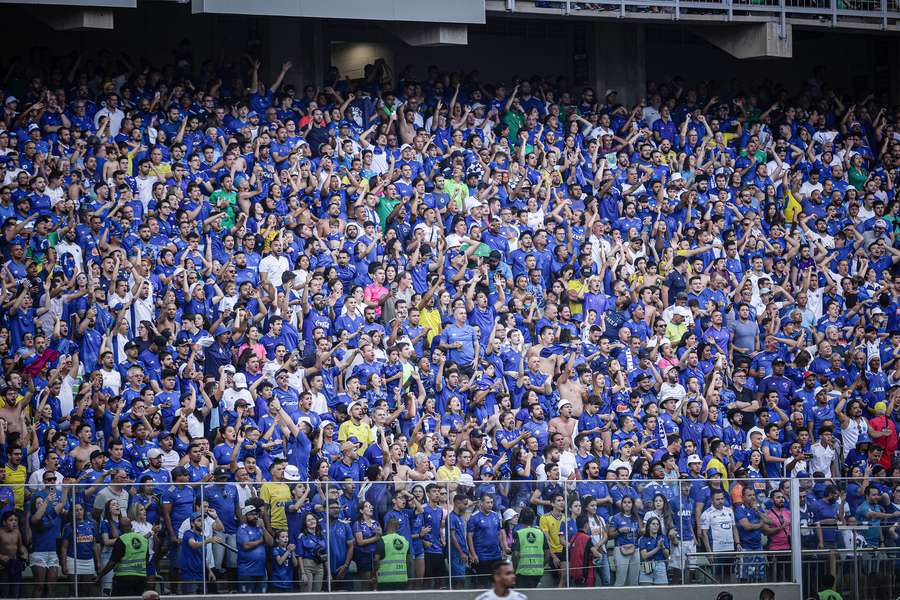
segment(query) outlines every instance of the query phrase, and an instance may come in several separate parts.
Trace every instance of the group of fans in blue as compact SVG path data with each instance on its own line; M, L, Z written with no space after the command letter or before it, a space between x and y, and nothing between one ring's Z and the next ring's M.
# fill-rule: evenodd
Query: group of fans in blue
M522 586L660 584L703 580L766 581L786 577L792 543L823 552L820 570L835 572L836 550L867 547L869 581L896 576L900 490L897 430L900 407L900 277L895 188L900 166L900 110L863 91L832 89L822 68L796 88L719 89L705 82L651 81L638 105L622 105L617 93L534 76L490 83L435 67L394 73L380 60L353 83L331 68L321 86L293 87L290 63L214 65L99 64L72 57L44 65L13 65L2 85L0 125L0 250L3 254L0 324L0 596L132 594L148 587L177 593L453 588L485 584L497 561L511 559ZM800 499L790 499L790 480L800 479ZM802 540L790 538L793 520L801 520Z

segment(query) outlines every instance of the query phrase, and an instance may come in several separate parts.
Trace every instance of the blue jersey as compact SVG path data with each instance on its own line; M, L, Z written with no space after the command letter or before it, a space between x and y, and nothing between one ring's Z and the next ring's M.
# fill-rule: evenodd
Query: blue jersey
M472 536L474 549L480 561L489 560L497 560L501 558L501 550L499 538L502 523L499 515L495 512L485 513L478 510L469 519L467 525L467 533Z
M266 548L265 543L259 545L249 550L245 549L244 545L249 542L253 542L263 538L263 531L261 527L244 524L238 528L236 538L238 550L237 555L237 569L239 578L248 577L257 577L266 575Z
M182 538L181 546L178 563L180 567L181 580L186 581L202 581L204 577L205 566L203 552L206 546L202 545L204 539L203 534L195 532L192 529L185 532ZM199 547L193 548L190 543L191 540L202 543Z

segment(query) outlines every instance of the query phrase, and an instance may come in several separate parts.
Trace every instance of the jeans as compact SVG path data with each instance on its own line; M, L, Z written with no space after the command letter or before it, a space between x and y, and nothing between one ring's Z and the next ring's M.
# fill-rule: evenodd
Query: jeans
M608 557L606 553L603 553L600 558L595 559L593 562L596 576L599 584L606 587L611 585L611 575Z
M659 560L648 562L651 566L650 573L646 573L646 569L642 569L639 578L639 584L667 585L668 583L667 568L666 561Z
M262 594L266 593L267 584L265 576L245 576L241 577L239 573L239 578L238 589L240 594Z

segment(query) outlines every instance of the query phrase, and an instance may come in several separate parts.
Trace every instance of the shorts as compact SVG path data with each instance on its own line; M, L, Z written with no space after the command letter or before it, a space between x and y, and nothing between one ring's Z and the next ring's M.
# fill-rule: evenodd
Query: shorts
M695 540L688 540L686 541L680 541L677 545L673 545L671 549L670 564L673 569L680 570L687 568L695 569L697 566L697 560L696 553L697 549Z
M410 557L414 560L424 560L425 555L424 550L418 554L414 554L410 553Z
M761 582L766 581L766 560L764 556L757 554L743 555L739 556L738 567L738 576L739 580L753 582Z
M75 559L71 557L66 557L67 574L74 576L92 576L96 574L95 565L93 559Z
M32 552L29 556L29 561L32 567L49 568L59 567L59 561L57 553L54 551L49 551L45 552Z
M354 557L354 561L356 565L357 572L371 572L374 568L374 553L365 553L359 552Z

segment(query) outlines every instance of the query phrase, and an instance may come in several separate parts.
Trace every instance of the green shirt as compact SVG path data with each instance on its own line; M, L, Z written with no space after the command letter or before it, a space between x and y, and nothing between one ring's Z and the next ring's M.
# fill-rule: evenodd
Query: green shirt
M229 229L235 225L235 215L234 208L237 203L237 194L235 190L229 192L222 189L213 192L210 197L210 204L214 207L218 208L223 199L227 201L227 206L223 209L227 217L222 223L223 229Z
M380 197L379 202L376 208L376 213L379 215L382 233L386 232L388 225L388 217L393 211L396 206L401 203L401 200L386 198L388 197Z
M449 196L451 201L456 201L459 209L464 210L465 202L469 195L468 187L463 183L450 179L445 181L444 190Z

